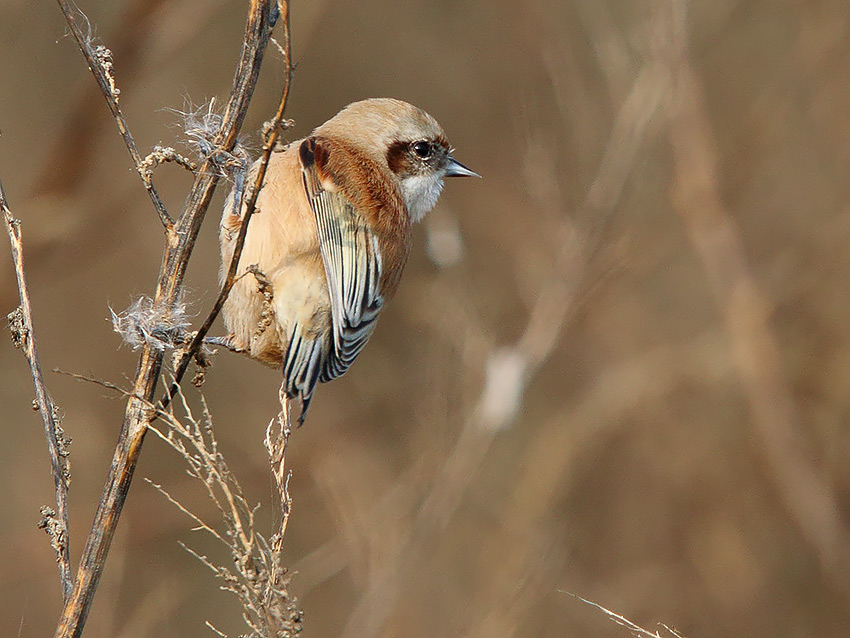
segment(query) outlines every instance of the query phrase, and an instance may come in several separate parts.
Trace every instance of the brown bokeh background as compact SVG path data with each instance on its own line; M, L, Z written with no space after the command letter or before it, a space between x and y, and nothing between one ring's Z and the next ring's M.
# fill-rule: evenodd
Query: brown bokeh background
M307 425L293 435L288 458L294 507L287 536L287 562L305 612L306 636L623 636L627 633L564 591L591 599L653 630L660 620L689 636L846 637L850 623L850 410L850 250L850 13L842 0L785 3L726 0L592 1L293 1L295 139L351 101L370 96L397 96L427 109L444 125L461 159L485 179L450 181L435 212L415 231L416 244L401 288L367 349L346 377L319 389ZM101 98L54 4L4 0L0 14L0 177L22 226L42 364L127 385L136 359L106 319L153 289L162 245L160 227ZM139 478L150 476L212 522L216 516L171 449L149 438L87 629L87 636L206 636L205 619L232 636L242 631L239 608L176 542L185 541L225 563L228 555L191 530L189 521ZM113 49L123 108L141 149L181 140L178 110L227 93L244 18L243 3L201 0L82 2L96 36ZM36 524L39 506L53 501L48 462L25 360L7 339L0 341L0 635L50 636L61 603L53 555ZM263 502L261 529L271 529L273 499L261 437L276 410L278 375L249 361L219 353L204 387L223 451L251 499ZM72 439L71 548L76 565L117 436L124 402L102 388L50 373L47 381ZM187 300L193 314L202 316L216 292L219 192L190 269ZM256 132L274 108L280 85L281 58L270 53L245 130L246 142L258 148ZM170 210L178 212L191 178L167 165L155 177ZM11 259L0 259L0 311L17 306Z

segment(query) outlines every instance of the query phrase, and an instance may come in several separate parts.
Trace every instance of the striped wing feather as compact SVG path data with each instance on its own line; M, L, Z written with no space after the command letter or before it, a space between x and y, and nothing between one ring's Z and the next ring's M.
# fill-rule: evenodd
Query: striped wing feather
M337 189L327 190L323 187L320 172L322 158L329 152L326 141L308 137L299 148L305 187L311 207L316 217L320 247L325 269L331 303L333 344L319 373L319 381L326 382L344 374L370 338L385 300L381 293L381 254L377 239L357 213L353 203Z

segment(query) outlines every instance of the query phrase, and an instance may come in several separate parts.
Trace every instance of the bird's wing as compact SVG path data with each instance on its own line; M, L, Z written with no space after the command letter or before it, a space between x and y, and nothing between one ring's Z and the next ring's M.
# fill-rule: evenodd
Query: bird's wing
M353 203L343 194L338 175L331 176L326 169L331 152L346 152L334 147L333 143L325 139L310 137L300 144L299 154L306 193L317 222L319 240L329 291L332 314L333 344L324 363L319 379L324 382L342 375L358 355L372 334L384 302L381 290L382 258L378 240L357 212Z

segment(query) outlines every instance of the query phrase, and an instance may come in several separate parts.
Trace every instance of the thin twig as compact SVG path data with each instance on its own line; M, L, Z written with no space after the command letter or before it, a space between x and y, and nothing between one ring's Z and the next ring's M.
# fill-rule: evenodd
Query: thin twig
M145 479L196 524L196 530L207 532L230 550L229 566L218 566L208 557L181 543L182 547L213 572L221 582L221 588L236 595L243 607L243 618L256 638L294 637L301 632L302 616L297 600L289 593L289 574L281 565L283 541L290 504L284 469L285 448L291 429L286 395L282 392L282 411L269 427L266 441L276 479L280 481L280 491L284 516L269 544L255 528L255 514L259 505L251 507L244 496L241 486L219 451L210 414L202 394L203 417L199 420L194 416L179 385L174 403L186 416L181 420L171 411L158 411L164 426L159 429L153 426L149 427L187 462L189 476L203 483L211 500L220 514L226 531L221 534L160 486Z
M194 173L197 169L197 165L189 159L181 155L173 147L164 147L160 145L155 145L153 151L146 156L139 164L138 169L146 186L150 185L154 170L158 166L164 163L171 162L175 163L189 171Z
M84 175L91 167L94 157L99 150L97 142L101 131L101 121L97 116L103 98L97 84L89 84L74 98L66 96L64 106L67 110L67 115L44 158L32 196L50 195L57 196L74 191L83 181ZM163 29L163 21L169 18L164 6L173 5L173 0L124 0L116 24L110 28L110 48L120 63L122 82L138 76L144 62L162 46L159 40L151 36ZM203 24L203 19L197 19L190 25L195 29ZM210 10L203 18L209 18Z
M56 405L52 402L45 385L38 356L32 318L32 311L24 269L22 240L20 222L13 216L0 181L0 206L9 237L16 274L20 303L19 308L10 315L10 326L13 330L13 340L22 350L28 361L35 389L36 401L42 420L47 443L53 477L57 508L57 512L53 513L43 510L45 528L51 536L51 543L56 552L64 601L70 597L72 584L68 532L68 499L67 492L70 480L67 446L68 442L56 420Z
M211 140L216 151L207 155L199 168L183 211L174 226L174 232L167 233L167 241L153 302L155 306L171 308L178 303L189 259L193 251L199 230L221 175L216 165L219 155L229 153L233 150L255 87L270 33L270 0L251 0L241 54L228 101L222 114L220 128ZM143 443L147 426L157 413L150 407L160 376L164 354L146 343L142 349L131 396L127 403L124 419L107 480L90 533L87 539L71 597L67 601L56 630L56 637L80 636L82 632L128 492ZM84 39L65 0L58 0L87 60L91 62ZM95 76L110 105L111 84L103 73L95 71Z
M127 390L111 382L95 378L90 376L63 370L55 367L52 371L55 373L71 377L76 380L88 382L116 392L126 397L130 397L134 395Z
M283 33L283 45L276 45L283 51L285 73L284 84L278 107L265 136L263 149L253 186L250 190L234 247L234 251L219 294L205 320L182 355L175 369L175 380L166 396L162 399L160 407L165 408L176 393L176 387L182 379L190 362L201 347L204 339L221 310L236 280L236 274L244 245L249 222L255 211L257 198L262 187L270 158L279 137L290 93L292 74L289 1L280 3L281 18ZM239 210L239 202L236 202L236 209Z
M269 455L270 467L277 487L281 516L277 531L271 536L270 559L268 566L270 581L274 587L285 578L286 572L281 566L281 561L284 538L290 515L292 503L289 491L289 482L290 474L286 470L285 457L291 429L290 403L285 391L285 387L282 383L279 392L281 410L277 417L271 421L267 427L264 443ZM281 626L281 618L274 607L263 609L266 626L275 628Z
M277 417L271 421L267 427L264 443L269 455L270 466L278 491L280 501L281 517L279 528L273 539L272 546L278 556L282 550L282 543L291 510L291 499L288 488L289 474L286 470L285 457L291 430L290 402L286 393L284 384L282 384L279 391L281 410Z
M144 480L168 500L172 504L196 523L196 526L193 531L205 531L222 543L227 545L227 541L217 532L194 513L177 500L166 490L160 485L145 477ZM166 435L152 427L151 430L155 431L164 441L168 442L168 438Z
M168 213L164 204L150 179L146 179L143 170L142 160L133 137L130 132L118 102L120 92L116 86L112 61L112 52L102 44L94 48L91 36L83 33L78 21L79 16L85 17L77 7L67 0L57 0L72 34L77 42L104 97L132 159L162 223L167 232L173 232L173 221Z
M569 591L559 590L559 592L573 597L589 605L598 609L607 615L612 621L628 630L631 634L637 638L643 637L652 638L663 638L659 631L651 632L641 627L621 614L612 611L597 603L582 597ZM663 623L658 624L674 638L684 638L681 633Z

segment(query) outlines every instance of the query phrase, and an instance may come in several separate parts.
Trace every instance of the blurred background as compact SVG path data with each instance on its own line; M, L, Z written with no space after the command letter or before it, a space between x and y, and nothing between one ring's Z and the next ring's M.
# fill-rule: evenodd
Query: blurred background
M286 562L305 613L305 636L624 636L627 632L564 591L593 600L652 630L662 621L690 638L750 635L844 637L850 625L850 346L848 278L850 263L850 13L842 0L776 3L763 0L533 0L527 1L292 1L294 77L290 139L300 138L352 100L391 95L424 107L444 125L460 159L485 179L450 181L437 208L415 231L415 246L398 296L384 313L376 335L346 377L318 389L306 426L293 433L288 456L294 505L286 540ZM54 4L3 0L0 17L0 174L16 217L21 218L41 364L129 386L138 356L113 333L108 317L153 290L162 248L162 229L90 75ZM172 450L149 436L88 625L86 636L209 636L205 620L232 636L244 631L238 607L178 540L226 564L228 554L191 530L189 520L140 479L147 475L213 523L217 515ZM80 0L96 36L112 49L122 105L143 155L156 143L185 147L176 112L227 94L244 24L245 3L210 0ZM53 553L37 524L39 506L53 502L52 479L26 361L6 337L0 341L0 635L51 636L61 601ZM261 501L260 531L272 530L274 498L261 436L277 411L278 374L246 359L220 352L204 386L221 447L251 501ZM72 439L71 552L76 567L117 436L125 401L102 388L49 372L46 379ZM220 188L190 266L187 299L194 317L204 316L217 291L217 223L225 188ZM243 136L256 153L260 124L273 113L281 85L282 58L270 49ZM192 176L169 164L154 177L172 214L179 212ZM0 310L5 315L18 305L10 257L0 258Z

